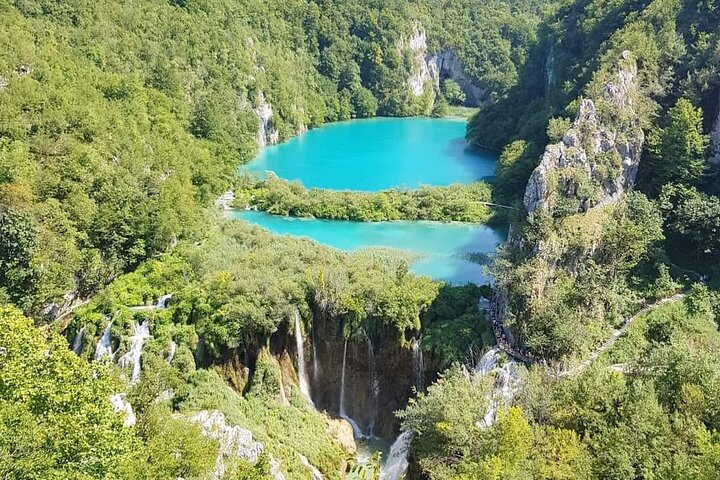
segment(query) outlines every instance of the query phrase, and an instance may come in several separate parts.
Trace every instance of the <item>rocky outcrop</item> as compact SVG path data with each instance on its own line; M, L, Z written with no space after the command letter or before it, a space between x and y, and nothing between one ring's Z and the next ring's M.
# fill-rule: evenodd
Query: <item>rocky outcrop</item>
M200 427L202 434L218 441L219 448L215 471L213 473L213 478L219 479L223 478L227 469L226 462L230 459L236 458L252 464L256 463L264 451L264 447L261 443L254 441L251 432L238 426L229 425L223 413L216 410L210 411L202 410L189 419ZM280 469L280 464L270 455L270 467L271 477L275 480L286 480Z
M449 78L456 82L465 94L467 106L479 106L481 102L487 98L488 91L475 83L473 79L466 74L461 61L457 54L452 50L444 50L428 58L428 68L432 72L439 89L439 82L443 79Z
M399 46L400 51L409 51L412 60L412 64L410 76L408 79L408 86L413 96L420 97L425 93L425 89L427 85L431 85L436 93L438 91L439 81L437 74L437 70L433 70L433 66L428 60L427 52L428 51L426 31L419 26L407 40L401 39Z
M477 106L487 98L487 90L479 86L466 74L461 61L455 51L448 49L432 54L428 53L427 35L425 30L420 26L416 26L414 32L406 39L401 39L398 46L401 52L408 51L411 57L412 65L408 85L413 96L418 97L424 95L428 86L432 88L435 96L440 95L440 85L441 81L448 78L454 80L460 87L466 95L466 105L471 106Z
M345 363L344 396L344 414L356 423L363 436L375 436L390 439L397 435L399 424L395 412L404 408L414 391L415 383L413 352L411 348L401 346L395 331L380 332L370 335L360 330L348 340L346 352L341 323L334 319L323 319L321 315L316 315L313 327L316 338L314 349L310 344L313 355L317 355L317 372L313 363L309 367L312 397L317 408L338 417L341 412L341 388L343 384L343 363Z
M718 107L715 120L713 123L713 127L710 133L710 151L709 162L716 165L720 164L720 93L719 96Z
M617 74L604 84L595 100L587 98L581 100L577 117L560 142L547 146L539 164L530 177L524 196L524 205L529 214L543 208L554 213L562 202L566 213L584 211L595 206L600 206L616 202L626 189L634 183L644 141L644 137L635 108L637 93L637 65L629 52L623 52Z
M260 91L258 95L256 105L253 110L258 118L259 122L258 142L260 147L262 147L279 143L279 132L274 126L272 121L273 113L272 107L266 100L264 92Z
M127 394L123 393L113 394L109 399L114 411L117 413L122 413L124 416L124 421L123 423L125 427L130 427L136 425L136 416L130 404L126 399Z

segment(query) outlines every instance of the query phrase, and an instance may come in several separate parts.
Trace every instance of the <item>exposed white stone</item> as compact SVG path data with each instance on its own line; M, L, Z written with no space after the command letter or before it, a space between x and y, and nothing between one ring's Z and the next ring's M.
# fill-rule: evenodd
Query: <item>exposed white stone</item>
M262 91L258 94L257 105L253 110L258 118L259 122L258 142L261 148L262 147L279 143L279 133L272 123L273 112L272 107L266 100L264 93Z
M213 478L220 480L226 473L226 459L237 458L252 464L258 461L264 450L262 443L254 441L251 432L238 426L228 424L223 413L216 410L211 411L203 410L191 417L191 421L198 424L203 434L218 441L219 445L219 450ZM273 480L286 480L278 463L270 454L270 472Z
M635 93L637 86L637 66L630 58L629 52L624 52L622 58L624 62L615 77L606 83L601 90L601 100L612 105L626 114L627 120L615 127L615 122L606 122L600 118L593 100L585 98L580 102L578 114L570 129L564 134L562 141L547 146L539 164L529 179L524 196L524 206L528 212L533 212L541 208L547 208L554 174L562 169L571 168L584 172L589 180L599 183L599 191L595 197L587 200L586 208L605 205L617 201L624 191L633 184L636 176L644 140L644 136L637 119L637 114L634 109ZM608 175L606 166L596 164L592 159L601 158L605 155L618 155L621 162L620 168Z
M129 402L127 402L125 393L119 393L111 396L109 400L115 412L121 413L125 414L124 425L126 427L134 426L136 423L136 416Z
M431 84L437 92L438 78L437 71L434 71L427 56L427 38L425 30L418 26L413 33L407 40L401 39L399 46L400 51L409 51L412 59L412 70L408 82L411 94L418 97L424 94L426 85Z

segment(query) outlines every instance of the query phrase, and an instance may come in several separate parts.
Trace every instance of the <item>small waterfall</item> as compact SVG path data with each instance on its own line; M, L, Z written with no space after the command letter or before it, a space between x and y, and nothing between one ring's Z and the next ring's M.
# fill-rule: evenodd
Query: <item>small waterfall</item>
M75 354L79 356L82 352L83 342L84 330L84 326L80 328L80 329L76 334L75 339L74 337L73 345L72 349Z
M409 449L412 438L412 434L409 430L400 434L392 445L389 452L387 460L381 471L380 480L398 480L404 476L407 471L409 464L408 459Z
M168 364L171 364L174 358L176 352L177 346L177 344L172 340L171 339L169 346L168 354L166 360Z
M299 312L295 309L294 318L295 335L297 354L298 371L299 383L299 387L302 394L312 403L308 380L305 363L304 344L301 326L301 318Z
M344 344L342 368L341 381L339 415L342 419L346 420L351 425L356 438L364 438L362 431L356 422L345 413L345 389L346 367L347 343L348 345L347 338Z
M319 371L318 364L318 352L316 334L314 326L313 325L312 332L312 344L313 366L313 384L317 389Z
M130 338L130 348L127 353L120 358L118 364L121 368L132 367L131 382L133 384L139 380L141 372L141 365L140 361L144 342L150 335L149 326L147 322L133 324L133 334Z
M370 412L368 416L369 421L368 430L368 434L371 438L373 435L378 406L379 386L379 380L376 372L375 357L372 342L369 336L364 331L368 346L368 353L370 372L370 377L369 392L371 400L370 403Z
M155 306L155 307L159 309L163 309L167 308L168 301L172 298L172 294L167 294L162 296L161 296L158 300Z
M112 320L110 320L107 326L98 342L94 358L96 360L100 360L102 357L107 356L111 358L113 357L113 353L111 349L111 339L110 332L112 325Z
M482 419L475 424L479 427L484 428L492 426L496 418L497 411L501 406L509 404L513 397L519 381L517 374L517 363L510 358L502 367L498 367L501 351L497 346L484 354L474 369L478 376L485 376L494 371L496 372L495 382L493 388L488 397L489 402L488 409Z
M423 352L421 343L422 341L422 334L417 338L419 339L414 340L412 345L415 380L415 387L417 392L421 392L424 388L424 372L425 370Z

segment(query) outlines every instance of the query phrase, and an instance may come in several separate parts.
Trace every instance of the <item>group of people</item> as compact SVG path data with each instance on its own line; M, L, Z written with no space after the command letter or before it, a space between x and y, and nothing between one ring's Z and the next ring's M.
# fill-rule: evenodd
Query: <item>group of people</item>
M495 338L498 345L502 350L512 357L526 363L531 362L531 356L527 351L521 350L517 350L511 343L508 338L504 327L501 322L501 318L495 294L493 294L490 305L490 320Z

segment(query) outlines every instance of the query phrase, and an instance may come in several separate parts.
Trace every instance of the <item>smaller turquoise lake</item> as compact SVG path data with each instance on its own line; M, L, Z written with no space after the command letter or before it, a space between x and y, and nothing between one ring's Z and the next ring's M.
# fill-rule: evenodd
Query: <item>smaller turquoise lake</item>
M494 154L469 148L464 139L466 123L460 120L420 118L379 118L335 123L310 131L282 144L264 148L256 159L240 170L262 174L270 170L284 179L301 181L306 187L342 190L376 191L396 187L416 188L422 185L447 185L453 183L468 183L493 176L497 159ZM410 267L413 272L453 284L484 283L488 281L482 266L470 260L468 254L492 254L506 237L506 231L482 225L430 222L383 222L371 223L282 217L254 211L231 211L228 216L256 224L275 234L306 237L325 245L346 251L375 247L393 248L420 255Z
M347 251L351 251L366 247L386 247L421 254L423 257L411 265L411 271L453 284L477 283L482 284L488 281L482 266L468 260L467 253L479 253L492 254L506 237L506 232L502 229L496 229L483 225L429 222L361 222L314 219L302 219L270 215L263 212L251 211L230 211L229 216L236 219L241 219L260 226L275 234L310 238L324 245Z
M396 187L416 188L422 185L447 185L453 183L467 183L493 176L497 159L494 154L468 147L465 139L466 121L453 119L412 118L377 118L334 123L312 130L281 144L263 148L256 159L240 169L244 171L262 174L269 170L284 179L301 181L306 187L342 190L376 191Z

